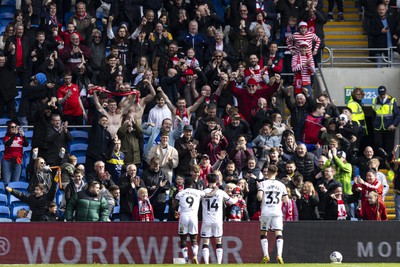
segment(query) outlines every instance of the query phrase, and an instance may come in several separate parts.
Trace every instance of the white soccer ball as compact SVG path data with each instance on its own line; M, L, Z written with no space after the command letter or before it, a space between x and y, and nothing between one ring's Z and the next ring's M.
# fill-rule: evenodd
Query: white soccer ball
M337 251L335 251L330 254L330 259L331 263L341 263L343 259L343 257L341 253Z

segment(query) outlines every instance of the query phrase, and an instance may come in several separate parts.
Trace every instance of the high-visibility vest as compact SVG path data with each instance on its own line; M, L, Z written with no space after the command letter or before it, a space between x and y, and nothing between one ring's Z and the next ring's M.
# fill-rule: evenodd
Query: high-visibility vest
M377 98L375 98L373 99L372 108L375 112L377 117L380 117L380 126L379 128L375 128L375 130L386 130L386 128L384 124L384 118L389 118L393 117L394 104L396 100L394 97L392 97L389 103L381 104L377 104Z
M350 99L347 105L348 108L352 110L352 121L356 121L359 125L364 127L365 129L366 134L368 134L368 133L365 121L365 115L361 105L358 102L354 101L352 97L350 97Z

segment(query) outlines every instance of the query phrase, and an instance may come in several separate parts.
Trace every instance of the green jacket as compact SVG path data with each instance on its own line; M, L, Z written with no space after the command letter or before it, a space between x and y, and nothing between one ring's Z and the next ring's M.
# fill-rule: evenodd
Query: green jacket
M347 195L352 195L352 187L351 183L352 177L352 165L349 163L344 163L341 159L334 155L333 159L334 163L336 166L336 172L334 176L334 179L342 184L343 193Z
M96 221L108 221L108 204L106 199L100 196L95 196L88 191L90 189L85 189L72 196L67 205L65 217L67 221L89 221L91 222Z

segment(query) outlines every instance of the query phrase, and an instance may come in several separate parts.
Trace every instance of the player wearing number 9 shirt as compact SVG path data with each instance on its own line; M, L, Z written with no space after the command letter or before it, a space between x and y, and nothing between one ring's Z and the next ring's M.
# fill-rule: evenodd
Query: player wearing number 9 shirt
M200 203L201 198L205 197L209 197L214 196L218 189L217 187L210 192L201 191L193 188L195 181L190 177L185 180L185 189L181 191L175 196L176 202L174 202L173 208L175 211L179 204L179 228L178 232L180 236L181 244L181 250L187 264L188 262L188 250L186 242L187 238L187 235L189 235L191 240L192 245L193 259L193 263L198 263L197 257L198 251L197 237L198 231L198 211Z
M260 263L266 263L270 261L268 247L267 231L275 231L277 252L277 263L283 264L282 254L283 248L283 237L282 235L283 225L282 202L287 202L288 200L286 186L281 182L274 179L278 173L278 169L275 165L267 166L265 164L262 170L265 179L263 182L259 183L257 197L260 202L261 200L261 215L260 220L261 228L261 245L264 257Z
M202 253L205 265L209 263L209 246L210 238L214 236L216 243L216 249L217 263L220 264L222 263L223 251L222 246L223 224L224 201L234 205L237 201L237 198L232 198L224 191L218 189L213 197L206 197L202 199L202 213L203 221L201 229L201 235L203 243ZM209 194L216 185L217 179L217 174L207 174L208 188L203 191Z

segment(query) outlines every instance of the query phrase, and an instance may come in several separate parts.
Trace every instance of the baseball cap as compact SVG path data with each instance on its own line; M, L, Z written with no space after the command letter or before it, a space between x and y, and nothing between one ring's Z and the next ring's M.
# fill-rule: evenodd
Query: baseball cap
M304 46L308 46L309 44L305 41L301 41L299 44L300 47Z
M190 69L185 70L183 74L185 76L190 75L194 75L194 71L193 70L189 68Z
M257 85L258 84L256 80L254 78L251 78L247 81L247 85Z
M343 151L338 151L337 154L338 157L341 158L346 158L346 153Z
M192 125L185 125L183 129L183 131L193 131L193 129Z
M387 90L385 86L379 86L378 89L378 93L379 95L383 95L386 94Z
M299 27L308 27L308 24L306 22L302 21L301 21L298 26Z
M210 159L210 158L208 154L204 154L200 157L203 158L204 158L204 157L208 159Z

